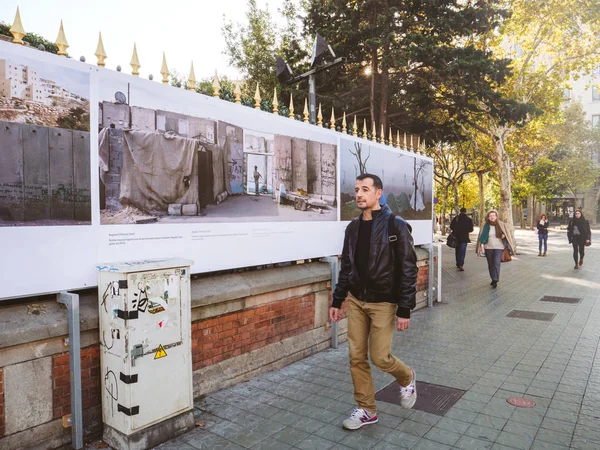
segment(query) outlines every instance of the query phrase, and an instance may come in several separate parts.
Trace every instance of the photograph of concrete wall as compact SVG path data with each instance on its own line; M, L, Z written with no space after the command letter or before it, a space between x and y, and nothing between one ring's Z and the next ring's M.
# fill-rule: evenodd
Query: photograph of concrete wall
M379 145L371 145L363 141L354 141L341 139L341 220L350 220L358 216L361 212L356 205L354 190L356 177L363 173L371 173L381 177L384 186L382 198L382 202L388 205L394 213L407 220L432 220L432 212L433 165L430 159L398 150L384 148Z
M275 164L277 197L282 208L303 211L313 217L317 217L321 220L337 220L336 172L337 156L337 146L308 140L276 135L275 140Z
M89 74L52 64L43 64L38 61L20 56L0 57L0 226L42 226L91 224L90 163L90 114L89 97L90 87Z
M336 199L336 146L244 129L231 122L217 121L164 110L145 108L142 104L152 88L151 83L147 91L130 86L123 86L107 99L99 103L99 163L101 224L219 222L244 222L337 220ZM287 157L283 156L287 148L291 151Z

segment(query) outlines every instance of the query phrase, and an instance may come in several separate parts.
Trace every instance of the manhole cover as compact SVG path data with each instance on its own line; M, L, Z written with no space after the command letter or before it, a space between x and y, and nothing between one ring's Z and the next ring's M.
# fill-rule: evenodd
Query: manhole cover
M442 416L462 397L465 391L463 390L417 381L417 400L413 408L414 409ZM376 400L382 401L398 405L400 405L400 385L395 381L375 394Z
M536 320L543 321L552 321L556 314L554 313L549 313L533 311L513 310L505 316L507 317Z
M580 302L581 298L564 297L552 296L545 296L540 299L540 301L549 302L559 303L576 304Z
M524 408L530 408L535 406L535 402L529 399L524 398L520 397L511 397L507 399L508 403L514 406Z

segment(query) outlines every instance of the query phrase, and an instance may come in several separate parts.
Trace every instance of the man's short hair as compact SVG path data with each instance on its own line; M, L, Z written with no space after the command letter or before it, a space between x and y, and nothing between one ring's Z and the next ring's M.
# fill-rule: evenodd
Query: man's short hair
M467 211L467 209L463 207L461 208L460 209L460 213L466 213Z
M368 178L371 178L376 189L379 189L383 190L383 184L381 178L376 175L368 173L364 173L356 177L356 181L361 181Z

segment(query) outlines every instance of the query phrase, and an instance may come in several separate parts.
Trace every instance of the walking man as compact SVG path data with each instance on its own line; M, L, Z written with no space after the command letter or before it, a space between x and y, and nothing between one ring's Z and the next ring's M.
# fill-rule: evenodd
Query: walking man
M253 175L255 183L255 195L259 195L259 181L262 176L258 171L257 168L256 164L254 167L254 171Z
M353 430L378 421L374 386L370 371L369 358L377 368L394 376L401 387L400 405L408 409L415 404L417 396L414 371L391 353L391 346L394 330L403 331L409 328L410 312L415 306L416 283L418 271L410 226L402 219L394 215L387 205L381 206L380 199L383 189L382 181L378 176L366 173L357 177L355 188L356 203L362 211L361 215L350 222L346 229L339 277L329 314L332 321L339 322L342 303L348 295L348 334L350 369L354 386L354 396L357 407L348 419L343 420L344 428Z
M469 235L469 233L473 232L473 222L471 218L466 215L466 208L460 208L460 214L453 219L450 226L451 230L453 231L456 238L456 245L455 249L456 265L459 271L464 271L464 262L467 248L467 244L471 242Z

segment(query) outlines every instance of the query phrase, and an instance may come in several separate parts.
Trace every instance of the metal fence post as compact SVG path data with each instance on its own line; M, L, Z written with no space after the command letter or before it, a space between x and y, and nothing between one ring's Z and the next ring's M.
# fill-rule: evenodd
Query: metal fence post
M67 307L68 315L69 341L70 367L71 416L72 436L72 447L77 450L83 448L82 413L81 372L80 345L80 330L79 295L62 291L57 296L57 301L63 304Z
M321 261L330 263L331 269L331 288L332 294L337 284L338 274L338 256L322 257ZM338 346L338 322L332 322L331 329L331 347L337 350Z

